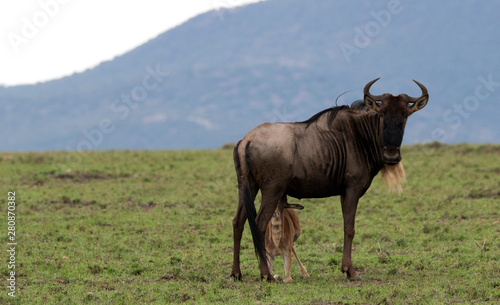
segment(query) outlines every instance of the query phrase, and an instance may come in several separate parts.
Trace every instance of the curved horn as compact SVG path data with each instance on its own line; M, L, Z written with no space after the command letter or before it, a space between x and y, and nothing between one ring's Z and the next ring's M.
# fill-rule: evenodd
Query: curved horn
M381 78L376 78L365 85L363 92L365 96L365 98L367 97L375 101L379 101L382 99L382 95L375 96L370 94L369 90L372 85Z
M381 78L377 78L366 84L363 90L364 95L364 99L363 100L365 105L369 108L377 112L380 112L381 107L379 103L377 103L377 101L381 101L383 96L383 95L374 96L370 94L369 90L372 85L378 80Z
M420 88L422 92L421 96L417 98L413 97L408 97L408 101L411 103L415 103L420 99L421 99L426 96L428 96L428 91L426 87L417 81L415 80L413 80Z

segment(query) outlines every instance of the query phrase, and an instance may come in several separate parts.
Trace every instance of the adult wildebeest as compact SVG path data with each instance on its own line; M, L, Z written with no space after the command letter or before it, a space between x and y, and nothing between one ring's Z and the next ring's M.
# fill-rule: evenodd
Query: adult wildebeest
M245 221L248 218L256 251L260 259L261 278L267 277L268 281L275 281L269 270L266 258L264 237L267 225L277 207L281 209L287 204L287 196L298 198L318 198L340 195L344 224L344 244L341 271L347 273L347 279L353 279L358 276L351 262L351 250L354 233L355 216L359 198L366 192L375 176L380 170L395 171L396 175L404 173L399 165L401 160L400 150L407 118L413 113L424 108L428 101L428 93L426 87L414 80L423 93L417 98L402 94L395 96L387 93L376 96L369 93L370 87L379 79L375 79L364 87L364 103L368 110L358 106L352 109L347 106L334 107L320 112L304 122L290 123L269 123L263 124L250 131L234 148L234 161L238 179L239 201L236 215L233 221L234 244L233 263L231 276L241 280L241 274L239 256L241 239ZM257 216L254 201L259 188L263 199Z

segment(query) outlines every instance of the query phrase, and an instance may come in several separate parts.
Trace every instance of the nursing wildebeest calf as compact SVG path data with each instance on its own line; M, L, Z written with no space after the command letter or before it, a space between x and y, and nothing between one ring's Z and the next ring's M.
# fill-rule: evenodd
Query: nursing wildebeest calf
M309 276L306 269L301 262L296 252L294 243L300 235L301 231L299 218L297 213L291 208L283 208L281 211L277 208L268 224L265 237L265 245L267 253L268 264L269 272L272 273L273 265L275 256L283 256L285 275L284 282L288 283L292 282L291 272L292 254L295 256L302 275L306 277ZM278 279L279 275L275 275L274 278ZM303 209L301 205L299 209Z
M267 225L277 207L281 209L287 204L287 196L298 198L319 198L340 195L344 224L344 244L341 271L347 273L347 279L354 279L358 277L351 261L351 252L352 242L355 232L355 216L359 198L366 192L375 176L380 170L395 173L395 177L404 175L400 162L400 148L407 119L413 113L424 108L428 101L428 93L426 88L415 80L422 92L421 96L416 98L403 94L396 96L386 93L378 96L371 95L369 91L376 79L367 84L364 89L364 107L351 108L344 106L327 109L315 115L306 121L294 123L271 123L263 124L250 131L234 148L234 161L237 174L239 191L239 201L236 215L233 221L234 245L234 254L231 276L241 280L240 260L239 259L241 239L245 221L248 218L256 251L260 259L261 278L267 277L268 281L275 281L274 277L270 274L266 258L264 237ZM258 215L255 208L254 200L260 188L262 195L262 200Z

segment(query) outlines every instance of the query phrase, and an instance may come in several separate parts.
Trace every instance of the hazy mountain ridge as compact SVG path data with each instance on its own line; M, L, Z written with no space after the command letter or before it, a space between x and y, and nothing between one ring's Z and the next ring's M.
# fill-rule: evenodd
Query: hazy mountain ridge
M35 85L0 88L3 150L94 149L143 149L210 148L238 140L251 128L265 121L294 121L306 119L318 111L334 105L336 97L347 90L352 90L339 99L339 103L348 104L360 98L363 86L373 78L382 77L372 88L375 93L391 92L419 95L419 89L410 79L416 79L428 87L431 98L427 108L410 119L405 137L407 143L431 140L450 142L500 142L500 129L496 120L496 102L499 98L500 63L496 56L500 38L496 33L499 23L495 15L499 10L500 4L471 1L459 4L451 1L389 1L385 3L302 0L271 0L239 8L203 14L127 53L92 69L61 79ZM346 56L345 45L356 51ZM483 86L480 92L481 99L476 96L477 86Z

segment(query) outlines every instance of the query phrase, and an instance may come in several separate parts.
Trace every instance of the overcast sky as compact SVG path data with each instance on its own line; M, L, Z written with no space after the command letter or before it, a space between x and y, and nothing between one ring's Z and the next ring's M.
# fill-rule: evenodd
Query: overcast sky
M81 71L129 51L161 33L176 26L201 13L215 10L221 7L233 7L260 0L186 0L182 1L162 0L33 0L15 1L0 1L0 84L7 85L34 83L69 75L76 71Z

